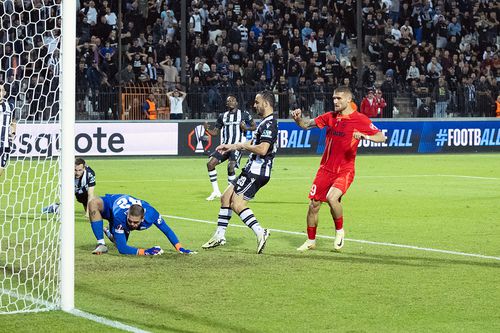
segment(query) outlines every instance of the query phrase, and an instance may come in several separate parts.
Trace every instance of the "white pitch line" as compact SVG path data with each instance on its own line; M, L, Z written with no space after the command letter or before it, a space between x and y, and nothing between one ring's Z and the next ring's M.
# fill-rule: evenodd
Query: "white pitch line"
M424 174L420 175L364 175L356 176L356 178L361 178L365 179L374 178L409 178L432 177L440 177L459 178L468 179L491 180L500 180L500 178L496 177L485 177L477 176L459 175L437 174ZM207 179L203 178L179 178L175 179L157 179L135 180L127 180L127 182L137 183L146 182L180 182L203 181ZM275 177L271 180L311 180L315 177L311 176L309 177L305 176L300 177ZM124 180L102 180L101 183L122 183Z
M381 242L365 240L360 240L356 239L344 238L349 241L353 242L374 245L394 247L401 248L411 249L421 251L440 253L453 255L460 256L474 257L476 258L497 260L500 261L500 257L469 253L454 251L437 249L414 246L410 245ZM165 217L173 219L182 220L193 222L211 224L217 224L217 222L210 221L169 215L162 215ZM270 228L269 230L274 232L288 234L306 236L307 234L303 232L297 232ZM318 235L315 237L329 239L333 239L336 237L330 236L322 235ZM233 227L246 228L246 225L242 225L228 224Z
M79 317L99 323L104 325L123 330L124 331L136 333L151 333L148 331L146 331L133 326L127 325L117 321L112 320L76 309L74 309L68 312L68 313L73 315Z
M58 305L54 303L44 300L40 298L36 298L30 295L26 295L18 293L14 291L5 289L0 289L0 295L7 295L14 298L43 306L43 308L40 308L26 311L20 310L8 312L0 312L0 315L6 315L23 313L30 312L42 312L54 310L58 310ZM66 312L72 315L96 322L104 325L123 330L124 331L135 333L151 333L133 326L127 325L117 321L112 320L89 313L76 309Z

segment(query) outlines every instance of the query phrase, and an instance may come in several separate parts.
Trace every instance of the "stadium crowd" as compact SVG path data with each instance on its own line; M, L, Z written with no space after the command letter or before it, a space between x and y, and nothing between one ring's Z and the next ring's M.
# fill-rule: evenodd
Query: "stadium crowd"
M345 85L354 89L358 106L370 90L380 89L386 105L377 116L392 117L397 97L412 98L414 116L494 116L500 76L498 21L499 2L491 0L362 0L363 29L363 58L359 69L356 57L356 2L352 0L262 0L250 1L228 0L188 0L187 31L186 82L180 87L180 29L181 1L167 0L122 0L122 27L120 36L118 2L105 0L79 0L77 4L77 81L78 111L91 108L105 118L118 118L118 98L100 98L104 96L118 96L118 86L134 86L155 87L159 100L168 105L165 93L178 88L187 92L184 108L184 117L202 117L223 111L225 97L230 93L237 95L240 107L249 108L256 91L269 88L276 93L280 118L288 118L288 110L298 106L314 116L332 108L331 93L336 86ZM40 58L53 62L45 76L54 75L58 68L58 55L51 50L59 35L58 27L35 40L49 57ZM39 0L36 6L41 17L59 9L60 0ZM40 76L15 88L34 94L46 77ZM4 1L3 12L14 11L24 1ZM14 43L6 43L2 50L4 62L15 49ZM123 68L118 68L118 39L123 43ZM358 82L358 71L362 71L362 82ZM1 33L4 40L11 29ZM29 55L36 64L36 54Z

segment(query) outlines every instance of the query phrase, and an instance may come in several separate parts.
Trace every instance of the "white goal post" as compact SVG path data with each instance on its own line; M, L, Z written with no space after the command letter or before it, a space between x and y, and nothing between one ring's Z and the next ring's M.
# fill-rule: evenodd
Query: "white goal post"
M59 135L45 138L44 143L56 149L46 149L46 157L31 156L28 150L37 145L42 145L40 138L20 137L15 136L4 143L0 137L0 147L12 155L17 152L16 158L10 157L0 178L0 314L59 310L70 311L74 309L74 143L75 99L76 1L64 0L6 0L0 2L0 79L6 90L5 101L13 106L18 129L30 124L49 124L59 129ZM61 202L59 214L42 214L42 208L55 202ZM0 126L4 115L0 108Z

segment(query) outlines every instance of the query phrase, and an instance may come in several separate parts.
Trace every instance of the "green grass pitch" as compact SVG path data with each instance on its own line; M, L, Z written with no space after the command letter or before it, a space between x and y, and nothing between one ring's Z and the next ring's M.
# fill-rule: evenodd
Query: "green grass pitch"
M152 332L500 332L500 260L429 251L435 249L500 257L500 154L463 155L358 156L356 179L343 200L346 242L342 253L332 252L332 239L319 238L317 250L304 253L296 252L307 236L273 231L263 255L255 255L256 238L248 228L228 227L226 246L204 252L200 246L211 237L216 226L202 221L216 221L219 203L205 201L211 190L206 169L206 159L155 158L145 159L88 159L88 163L97 173L97 194L114 193L131 194L148 201L164 215L190 219L165 218L185 246L200 251L195 257L176 254L162 233L154 227L146 231L132 233L129 243L141 247L160 245L167 251L162 257L128 257L119 255L112 245L108 255L91 256L95 241L80 204L76 208L76 308ZM320 156L298 157L277 156L271 180L249 205L263 227L294 232L304 232L308 202L307 195L320 160ZM0 316L0 332L114 332L118 330L59 312ZM328 206L321 208L318 235L334 235ZM218 166L220 187L226 183L226 164ZM387 246L381 243L409 245L430 250L423 250ZM233 216L231 224L243 225L237 216ZM363 240L377 242L373 244L358 242Z

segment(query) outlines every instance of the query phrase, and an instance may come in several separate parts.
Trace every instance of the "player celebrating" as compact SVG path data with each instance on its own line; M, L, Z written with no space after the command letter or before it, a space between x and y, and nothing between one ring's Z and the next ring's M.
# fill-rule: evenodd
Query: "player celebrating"
M5 99L6 91L4 85L0 83L0 177L2 176L5 169L10 155L11 143L15 137L16 127L16 123L14 115L14 107Z
M158 212L148 202L133 197L129 195L115 194L108 194L104 196L93 198L89 203L90 222L98 243L92 254L99 254L107 253L108 249L104 242L103 235L104 231L103 226L103 219L108 220L110 229L105 231L108 236L116 245L119 253L131 255L161 255L163 251L160 246L155 246L148 249L144 249L132 247L127 244L129 233L134 230L144 230L149 228L153 224L161 230L179 253L186 254L195 254L196 252L183 248L176 235L173 231L166 223Z
M363 139L381 143L387 141L385 135L373 125L369 118L353 109L352 104L353 95L349 87L339 87L334 91L333 98L335 111L326 113L313 119L302 119L300 109L293 110L291 114L296 123L304 129L316 128L327 128L325 148L319 168L309 194L310 202L307 217L307 228L308 240L296 250L304 251L316 248L316 233L318 222L318 215L322 201L328 203L334 221L336 232L334 243L334 249L338 251L344 246L343 211L340 199L346 192L354 178L355 168L355 159L359 140Z
M84 159L80 158L75 158L75 167L74 171L75 177L75 196L78 202L82 204L86 213L85 217L88 217L87 209L87 205L94 196L94 190L96 183L95 173L86 163ZM43 208L41 213L56 213L59 208L59 203L55 203Z
M252 211L247 205L249 200L253 199L258 190L267 184L270 179L273 161L277 148L277 141L278 129L277 120L273 117L274 99L274 94L268 91L258 92L255 98L254 107L257 113L262 119L254 135L254 139L250 142L227 144L223 144L217 147L217 151L223 154L238 150L246 150L250 152L248 161L241 173L226 189L221 198L221 205L218 217L218 224L216 232L210 240L201 247L205 249L213 248L222 245L226 244L225 233L233 211L238 214L241 220L250 228L251 228L257 237L257 254L262 253L269 235L269 230L261 227L254 215Z
M221 144L234 144L242 142L245 138L245 134L248 130L252 131L256 129L256 125L251 115L246 111L242 111L237 108L238 104L236 97L230 94L226 100L226 104L229 110L219 115L214 129L208 129L208 123L204 124L206 132L213 136L217 136L221 130ZM217 172L215 168L217 165L229 159L227 167L228 177L228 183L230 183L236 178L234 169L238 167L241 155L238 150L227 152L223 154L216 150L210 156L207 166L209 177L213 190L211 195L205 199L210 201L222 196L217 182Z

